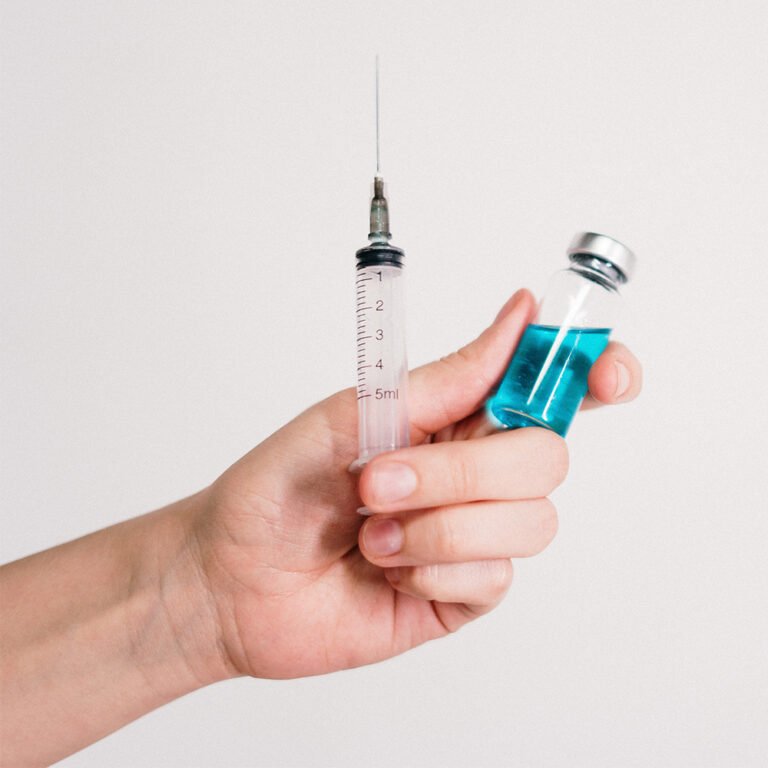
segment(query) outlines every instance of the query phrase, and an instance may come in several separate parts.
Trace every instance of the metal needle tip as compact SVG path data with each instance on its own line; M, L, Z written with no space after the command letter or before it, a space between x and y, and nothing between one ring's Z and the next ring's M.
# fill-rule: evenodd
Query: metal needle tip
M375 105L376 133L376 175L380 175L380 122L379 69L379 56L377 53L375 60Z

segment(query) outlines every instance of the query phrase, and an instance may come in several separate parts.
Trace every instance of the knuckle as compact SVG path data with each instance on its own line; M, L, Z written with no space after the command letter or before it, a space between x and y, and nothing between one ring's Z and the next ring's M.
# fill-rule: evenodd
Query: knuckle
M507 592L512 582L513 572L512 564L510 560L496 560L487 562L487 585L489 596L495 601L500 600Z
M544 498L541 501L542 510L541 508L540 526L542 537L542 544L539 551L543 550L555 537L559 528L559 521L556 507L549 498Z
M459 368L463 375L471 374L471 389L483 392L489 391L493 384L493 380L489 379L485 373L482 366L477 366L477 353L475 348L471 343L459 349L450 356L450 364L454 367Z
M412 567L408 576L409 585L412 590L420 595L425 596L432 593L439 579L439 566L435 564Z
M440 358L443 363L450 369L462 368L468 364L473 362L471 352L467 347L462 347Z
M439 361L447 373L452 375L456 373L456 369L461 367L463 361L463 357L457 350L448 354L440 357Z
M545 431L542 435L544 442L545 453L547 457L547 465L551 473L553 487L559 486L565 479L569 470L569 454L567 445L564 439L555 433L550 431Z
M556 453L556 462L555 466L556 472L557 485L560 485L566 478L569 471L570 460L569 453L565 440L559 437L558 437L556 445L558 446Z
M459 554L458 549L460 545L455 528L448 519L446 514L435 514L434 525L434 530L432 538L436 553L439 557L449 562L455 560Z
M450 464L450 475L454 497L458 500L471 498L477 486L477 467L470 457L465 455Z

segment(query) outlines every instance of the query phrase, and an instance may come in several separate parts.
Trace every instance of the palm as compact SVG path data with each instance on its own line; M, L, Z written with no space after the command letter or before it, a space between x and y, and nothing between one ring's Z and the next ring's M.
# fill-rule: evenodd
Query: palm
M269 438L225 473L214 487L214 512L207 526L213 534L207 573L231 596L229 629L224 641L240 672L265 677L291 677L323 673L382 660L447 632L444 607L394 591L380 569L367 562L356 546L362 519L356 510L360 505L356 478L347 471L357 452L355 395L348 389L309 409ZM414 442L423 442L425 435L418 432Z

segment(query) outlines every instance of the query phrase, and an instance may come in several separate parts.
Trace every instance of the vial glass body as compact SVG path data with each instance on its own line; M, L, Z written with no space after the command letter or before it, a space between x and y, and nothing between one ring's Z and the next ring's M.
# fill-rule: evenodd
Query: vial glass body
M498 428L517 428L527 426L547 427L564 437L587 391L587 378L592 365L606 347L619 310L620 299L616 282L599 270L577 262L568 269L556 273L551 280L534 322L525 331L498 389L487 403L487 414Z

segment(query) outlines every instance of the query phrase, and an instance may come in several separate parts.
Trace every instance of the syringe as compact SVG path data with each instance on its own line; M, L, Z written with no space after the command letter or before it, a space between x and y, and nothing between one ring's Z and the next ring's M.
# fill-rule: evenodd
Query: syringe
M359 470L377 454L409 446L409 425L407 409L407 375L403 263L404 251L390 244L388 206L379 164L378 67L377 61L376 95L377 133L377 170L370 210L369 245L357 251L356 308L357 336L357 379L359 456L350 469Z

